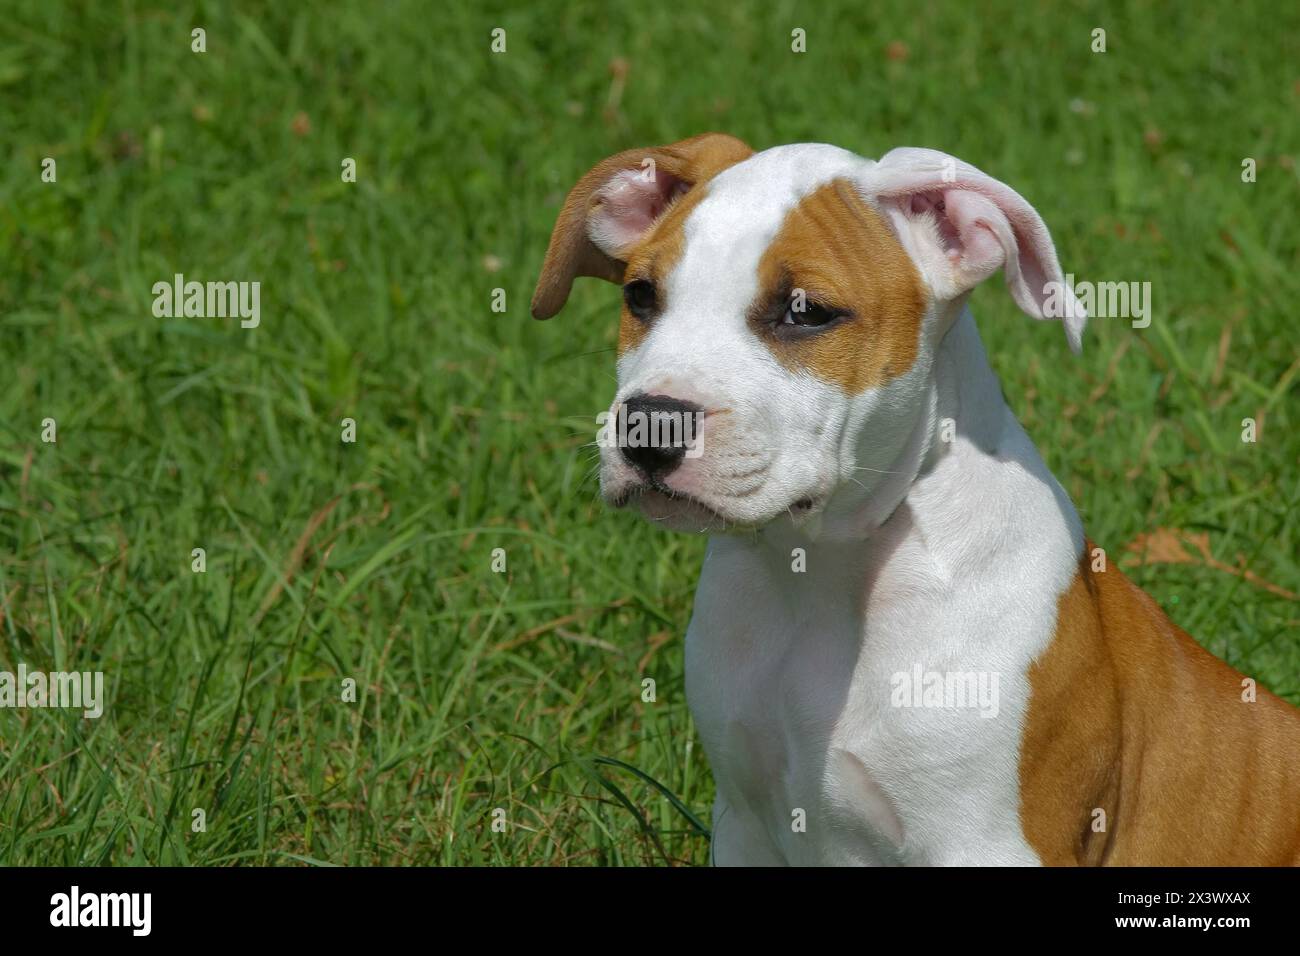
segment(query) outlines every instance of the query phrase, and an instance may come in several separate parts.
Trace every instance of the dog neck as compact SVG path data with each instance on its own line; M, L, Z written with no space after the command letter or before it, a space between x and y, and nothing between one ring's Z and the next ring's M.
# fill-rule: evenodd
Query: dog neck
M752 545L772 552L777 560L788 561L792 550L884 555L903 549L915 556L919 547L943 578L987 565L998 552L1023 549L1029 540L1077 555L1084 544L1078 514L1006 403L968 307L957 304L955 317L935 352L927 388L902 449L881 480L868 493L851 483L833 497L822 514L801 526L782 521L762 531ZM1046 519L1060 534L1042 541L1039 523Z
M927 367L917 414L885 479L822 528L770 526L754 537L714 537L710 543L686 640L686 691L718 782L720 806L742 820L745 806L762 807L773 820L811 799L799 781L824 781L830 805L851 807L870 823L871 846L859 859L899 862L905 834L912 860L960 859L970 848L944 845L936 821L969 816L974 830L1004 834L1010 861L1033 862L1035 854L1019 835L1016 753L1030 702L1025 673L1053 640L1060 599L1076 576L1084 538L1075 511L1003 399L969 312L962 309ZM949 721L893 705L897 677L918 669L985 676L998 684L993 699L998 720ZM802 858L804 843L784 841L779 860L853 859L843 832ZM956 752L973 776L930 772ZM714 825L726 853L728 819Z

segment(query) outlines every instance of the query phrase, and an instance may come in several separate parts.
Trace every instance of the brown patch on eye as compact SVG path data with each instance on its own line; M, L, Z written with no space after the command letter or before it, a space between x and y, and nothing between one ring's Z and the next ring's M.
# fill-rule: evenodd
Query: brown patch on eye
M847 180L835 180L805 196L789 213L759 264L760 295L751 321L780 363L790 371L809 371L822 380L838 384L850 395L885 383L909 370L917 356L921 323L926 307L926 294L916 267L880 213L866 203ZM804 289L808 300L852 314L822 330L780 339L772 325L784 314L785 302L773 302L788 295L791 288Z
M655 223L644 238L630 252L624 276L624 283L637 279L648 280L654 284L658 298L658 307L662 310L666 304L664 300L667 276L681 259L685 244L684 225L691 212L706 195L707 185L701 185L694 188L675 201ZM648 333L650 325L633 315L624 302L621 310L617 351L620 357L628 350L640 344Z

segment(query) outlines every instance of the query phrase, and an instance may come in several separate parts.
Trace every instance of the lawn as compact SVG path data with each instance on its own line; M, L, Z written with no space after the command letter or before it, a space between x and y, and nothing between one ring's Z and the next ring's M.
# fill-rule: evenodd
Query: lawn
M1009 183L1033 202L1053 230L1065 271L1090 280L1151 282L1152 322L1094 321L1074 358L1059 327L1024 319L997 278L976 292L972 307L1010 403L1079 508L1089 535L1211 651L1300 704L1300 360L1294 303L1300 299L1300 8L1284 4L877 3L670 5L611 3L154 4L16 2L0 24L0 357L0 669L103 671L109 700L99 720L56 709L0 709L0 864L705 864L712 782L683 697L681 641L704 543L602 508L594 475L595 416L612 396L617 289L587 279L555 321L533 322L527 304L560 199L581 174L609 153L719 129L761 147L816 139L876 156L899 144L944 148ZM154 282L260 281L260 322L154 315ZM806 30L807 53L791 52L792 29Z

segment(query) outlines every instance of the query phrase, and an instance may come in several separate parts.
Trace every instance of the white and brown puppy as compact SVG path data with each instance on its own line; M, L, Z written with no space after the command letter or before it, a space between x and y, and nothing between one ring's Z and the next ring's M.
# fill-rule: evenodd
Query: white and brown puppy
M1077 351L1085 318L1068 292L1043 220L1018 193L965 163L928 149L895 149L876 162L829 145L790 145L757 153L728 135L706 134L668 146L627 151L600 162L570 192L551 239L532 306L537 319L559 312L578 274L624 285L613 412L674 411L701 417L692 455L679 445L601 449L604 497L677 529L712 532L686 642L687 696L716 778L713 860L726 864L1289 864L1300 862L1300 712L1261 689L1253 701L1240 674L1202 649L1111 563L1101 571L1072 504L1005 403L965 302L972 287L1002 269L1015 302L1033 318L1063 315L1069 342ZM970 677L978 680L979 707L956 699Z

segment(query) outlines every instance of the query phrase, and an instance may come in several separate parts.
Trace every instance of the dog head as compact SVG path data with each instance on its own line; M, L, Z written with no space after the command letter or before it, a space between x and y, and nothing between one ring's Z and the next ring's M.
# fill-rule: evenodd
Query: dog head
M612 505L636 504L651 519L682 530L754 529L782 519L801 524L815 514L858 511L898 473L895 466L926 425L926 396L934 387L933 355L971 289L1001 267L1014 300L1033 318L1064 317L1070 345L1077 350L1085 318L1064 281L1048 231L1034 209L1012 189L955 158L927 149L895 149L876 162L826 144L787 145L755 154L743 142L721 134L704 134L672 145L618 153L589 171L570 192L554 229L531 306L534 317L545 320L561 310L576 275L600 277L623 286L617 362L618 385L601 440L601 492Z

